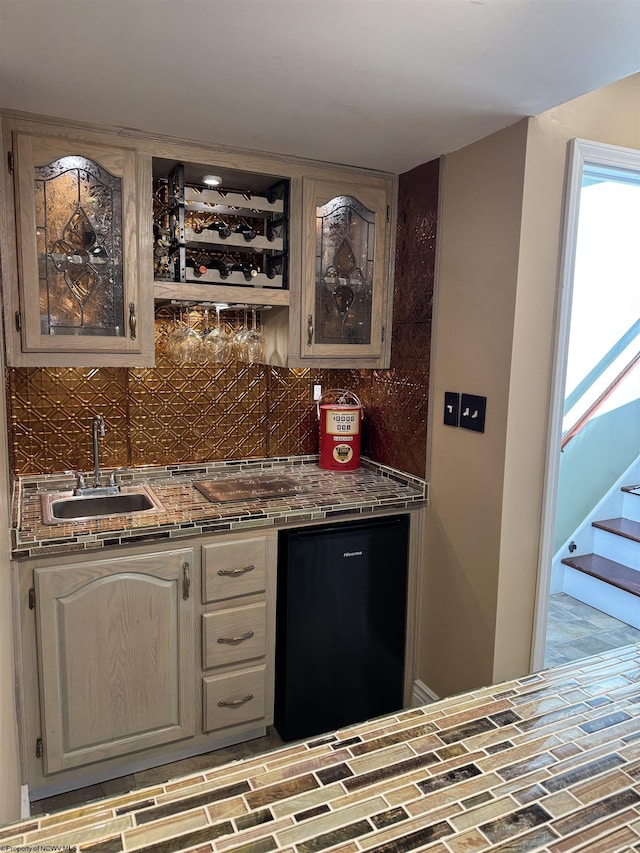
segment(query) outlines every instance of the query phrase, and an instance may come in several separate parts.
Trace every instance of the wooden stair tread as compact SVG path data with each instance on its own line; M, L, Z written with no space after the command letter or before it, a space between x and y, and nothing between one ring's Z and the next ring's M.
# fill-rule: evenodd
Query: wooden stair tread
M640 572L596 554L581 555L563 558L561 562L566 565L593 577L608 583L618 588L640 597Z
M631 520L626 518L619 517L610 519L596 521L592 522L592 526L624 537L635 541L640 542L640 522Z

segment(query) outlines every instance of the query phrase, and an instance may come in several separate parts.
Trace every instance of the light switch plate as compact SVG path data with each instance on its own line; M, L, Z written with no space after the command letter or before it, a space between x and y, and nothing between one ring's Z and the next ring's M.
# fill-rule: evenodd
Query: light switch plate
M457 427L459 420L460 396L459 392L444 392L444 424L447 425Z
M481 396L462 393L461 397L460 408L460 418L459 423L460 427L470 430L484 433L485 429L486 403L488 398Z

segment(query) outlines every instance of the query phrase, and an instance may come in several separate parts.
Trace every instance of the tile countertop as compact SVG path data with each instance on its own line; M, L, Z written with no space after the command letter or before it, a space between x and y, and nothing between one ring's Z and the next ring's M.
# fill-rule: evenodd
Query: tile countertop
M383 509L394 510L410 508L426 501L427 485L424 480L366 459L358 470L337 472L319 469L317 455L303 457L249 460L127 469L117 473L118 482L125 485L147 482L163 506L164 511L44 525L42 518L41 493L47 491L71 491L75 481L71 474L20 476L15 483L12 514L12 554L14 558L97 549L121 544L170 540L219 532L328 519L338 516L356 516ZM241 481L245 478L275 477L292 478L296 484L295 495L213 504L192 485L199 480Z
M207 771L0 829L0 849L68 849L106 853L123 851L223 853L316 853L320 850L335 853L403 853L426 850L432 853L534 853L610 853L640 850L640 644L384 717Z

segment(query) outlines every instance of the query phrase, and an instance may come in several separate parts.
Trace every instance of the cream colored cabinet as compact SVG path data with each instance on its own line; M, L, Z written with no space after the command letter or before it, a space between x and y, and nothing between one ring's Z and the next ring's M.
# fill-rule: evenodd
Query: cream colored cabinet
M276 529L260 535L250 532L191 539L177 547L148 544L108 550L89 559L80 554L14 561L13 567L19 614L16 650L23 776L35 799L99 780L109 779L264 735L273 720L277 535Z
M374 178L357 180L348 175L343 179L304 178L302 197L302 281L300 327L302 359L334 367L384 367L389 365L392 303L392 259L394 215L393 184L392 179Z
M5 310L7 317L7 356L10 366L150 366L154 362L151 206L151 160L131 146L125 147L112 138L104 140L100 134L56 130L25 121L5 120L3 137L8 172L5 176L8 214L4 247Z
M203 727L206 732L231 731L238 726L260 721L266 726L273 721L274 655L274 617L275 539L258 536L244 539L222 541L203 547L203 601L206 609L202 616Z
M43 755L46 775L190 738L195 734L194 705L194 598L190 589L195 550L186 548L158 553L84 562L67 567L41 566L34 570Z
M382 368L390 364L397 178L385 173L150 136L123 130L115 132L11 114L2 117L4 223L0 248L8 366L77 367L148 367L154 364L154 304L204 306L219 303L255 307L266 342L265 363L281 367ZM218 175L226 186L211 190L202 181L207 174ZM173 174L181 175L178 195L171 190Z

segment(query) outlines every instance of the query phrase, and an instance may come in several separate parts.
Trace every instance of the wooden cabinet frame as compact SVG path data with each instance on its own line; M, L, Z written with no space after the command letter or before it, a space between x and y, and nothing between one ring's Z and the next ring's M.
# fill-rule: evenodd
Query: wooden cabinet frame
M267 345L267 363L283 367L382 368L390 365L397 188L397 177L387 173L308 160L146 134L124 128L104 128L5 111L2 115L2 194L4 201L0 210L0 239L7 360L8 366L77 367L151 367L155 363L153 309L155 300L244 302L255 305L267 304L273 307L262 316ZM14 179L10 158L16 164L13 132L34 137L46 137L61 144L72 141L89 152L101 148L125 151L135 158L136 270L138 329L137 341L124 352L110 351L108 342L100 348L66 335L67 341L41 341L34 350L33 335L15 327L16 312L29 317L29 307L20 296ZM201 164L214 172L217 167L289 179L289 290L222 285L215 288L196 283L153 282L152 159ZM390 214L385 230L379 327L386 329L381 347L368 351L331 352L307 347L305 291L308 285L308 245L303 182L334 182L337 188L359 187L384 193Z
M192 737L195 733L194 702L194 597L183 591L185 571L191 577L194 560L193 547L152 554L123 556L60 567L39 566L34 570L42 720L46 772L50 774Z
M303 260L302 279L303 284L301 325L302 358L320 359L325 364L332 365L337 361L349 364L354 360L364 359L375 362L376 367L387 366L387 353L384 340L391 335L388 293L389 275L389 258L391 243L391 210L390 187L381 181L355 182L345 177L338 180L307 178L303 179L303 210L302 229ZM316 208L325 204L335 196L350 196L362 203L376 215L373 295L371 310L371 336L369 344L323 344L315 342L315 335L319 320L316 316L315 299L317 282L315 266L316 238Z
M22 120L3 119L3 155L2 186L4 201L2 213L2 272L7 358L8 366L81 367L119 366L146 367L154 364L154 349L152 263L153 242L151 216L151 160L132 142L107 134ZM126 334L120 337L72 335L43 335L40 328L38 279L36 245L34 165L41 165L68 154L83 154L122 179L124 320ZM135 313L135 336L130 332L129 317L131 303Z

